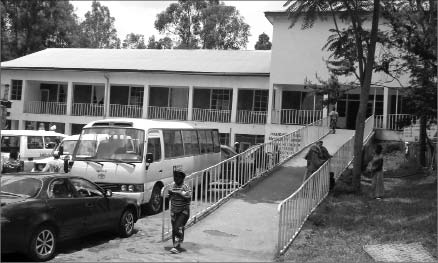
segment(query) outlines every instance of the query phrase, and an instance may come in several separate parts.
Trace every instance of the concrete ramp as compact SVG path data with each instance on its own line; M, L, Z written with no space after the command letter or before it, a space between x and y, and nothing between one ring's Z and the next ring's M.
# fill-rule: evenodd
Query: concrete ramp
M187 251L176 256L174 261L209 261L260 262L273 261L276 249L278 234L278 218L277 207L280 202L297 190L302 183L306 164L304 157L308 149L304 150L282 165L278 167L268 176L261 178L202 220L186 230L186 236L183 246ZM354 135L354 131L348 130L337 130L337 134L330 134L323 139L324 144L327 148L330 154L334 154L340 147ZM166 244L171 247L171 240Z

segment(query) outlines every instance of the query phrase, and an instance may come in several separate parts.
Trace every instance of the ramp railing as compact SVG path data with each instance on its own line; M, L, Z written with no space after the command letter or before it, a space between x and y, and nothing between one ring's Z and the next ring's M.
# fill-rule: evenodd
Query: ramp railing
M329 122L328 118L324 118L281 137L269 142L251 147L244 152L232 157L206 169L198 171L186 176L185 183L191 187L192 191L192 196L190 208L190 217L185 227L189 227L213 211L218 207L229 199L235 193L246 186L254 180L269 173L274 168L287 160L312 143L327 135L329 131ZM162 211L162 241L167 240L171 235L170 209ZM164 186L162 190L162 195L167 198L170 184ZM166 198L163 198L163 208L166 204Z
M277 256L283 255L296 237L309 216L324 199L328 195L330 178L330 172L333 172L337 180L354 159L354 135L348 141L341 146L335 154L316 171L290 196L281 202L278 206L279 229L278 231ZM370 116L365 122L364 137L364 141L367 141L369 137L373 132L374 116Z

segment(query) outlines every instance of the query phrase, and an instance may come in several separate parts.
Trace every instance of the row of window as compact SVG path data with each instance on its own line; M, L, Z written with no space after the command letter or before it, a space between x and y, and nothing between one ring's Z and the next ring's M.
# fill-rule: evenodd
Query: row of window
M163 130L164 150L165 158L172 158L210 153L216 153L220 152L220 147L219 134L217 130ZM154 160L158 160L161 159L161 144L159 138L149 138L148 141L147 151L154 154Z

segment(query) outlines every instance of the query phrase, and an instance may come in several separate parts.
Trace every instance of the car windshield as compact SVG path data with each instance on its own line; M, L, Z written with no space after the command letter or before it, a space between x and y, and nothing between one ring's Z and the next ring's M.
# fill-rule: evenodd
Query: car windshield
M5 176L1 178L1 187L0 187L2 195L11 195L20 196L33 197L38 194L42 186L42 182L40 179L24 177L10 176Z
M76 160L105 161L141 162L143 158L144 138L144 131L136 129L119 127L93 127L84 129L80 137L72 157Z
M73 154L73 151L77 141L75 140L67 140L69 141L64 141L62 142L63 150L63 155L69 155ZM84 143L85 145L85 142Z

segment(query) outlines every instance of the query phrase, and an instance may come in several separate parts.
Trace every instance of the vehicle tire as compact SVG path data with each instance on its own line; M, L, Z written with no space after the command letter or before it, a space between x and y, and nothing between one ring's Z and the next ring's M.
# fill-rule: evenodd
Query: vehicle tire
M161 189L163 188L158 185L155 185L152 191L150 200L149 201L148 205L148 209L151 214L156 214L162 211L163 198L161 195Z
M46 261L51 259L54 257L57 243L57 239L56 234L54 228L48 225L42 225L37 228L33 233L30 240L28 251L28 255L32 260L37 261Z
M134 223L135 219L134 214L131 209L128 209L124 211L120 219L119 224L119 235L124 238L132 235L134 231Z

